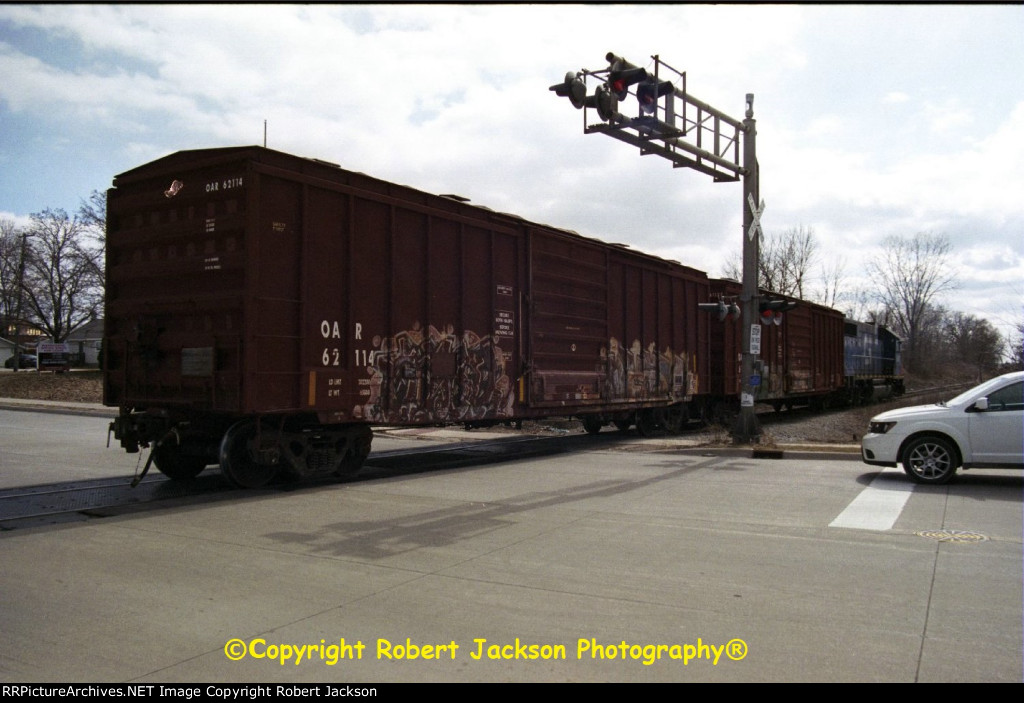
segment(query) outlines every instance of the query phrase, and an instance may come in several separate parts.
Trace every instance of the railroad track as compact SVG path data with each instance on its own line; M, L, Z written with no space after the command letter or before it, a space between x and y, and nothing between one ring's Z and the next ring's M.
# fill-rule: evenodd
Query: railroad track
M977 382L966 382L962 383L913 390L905 392L899 399L926 397L934 395L946 398L952 397L960 392L977 385Z
M946 400L977 384L973 382L960 383L916 389L906 392L900 396L887 398L862 405L846 405L831 407L824 410L815 410L808 406L803 406L780 412L773 410L768 404L758 405L758 414L762 421L773 422L772 418L783 418L787 416L827 414L874 409L878 412L891 407L899 407L914 404L907 401L928 402L929 399Z
M130 488L131 476L22 487L0 490L0 531L24 526L108 516L180 503L207 502L248 495L279 492L332 483L332 480L306 481L299 483L276 483L258 491L236 489L212 466L190 483L173 481L154 471L135 488ZM514 434L499 439L428 445L420 448L372 452L353 483L415 473L482 465L490 463L605 447L637 437L635 431L624 433L606 431L596 435L581 433L546 436ZM906 393L898 399L903 405L908 398L948 397L973 384L965 383L921 389ZM781 423L809 414L809 410L803 408L782 413L765 412L760 419L767 424ZM861 410L867 405L826 411L827 414ZM699 433L704 429L694 424L686 433Z
M173 481L154 471L134 488L130 486L133 476L128 476L11 488L0 490L0 531L40 525L112 516L142 510L282 492L337 483L333 478L295 482L280 481L258 490L237 489L226 480L217 468L210 467L193 481ZM394 476L465 467L576 451L609 445L628 436L610 432L595 436L582 434L551 437L512 435L506 438L446 444L371 453L354 483Z

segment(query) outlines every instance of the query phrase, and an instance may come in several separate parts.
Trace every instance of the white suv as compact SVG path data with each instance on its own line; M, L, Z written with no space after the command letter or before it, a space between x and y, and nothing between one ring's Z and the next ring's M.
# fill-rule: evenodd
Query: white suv
M948 401L932 405L908 407L885 412L871 419L869 433L862 438L862 459L870 465L895 466L901 463L908 476L919 483L940 484L947 482L955 475L957 467L970 468L1024 468L1024 372L1014 372L989 380Z

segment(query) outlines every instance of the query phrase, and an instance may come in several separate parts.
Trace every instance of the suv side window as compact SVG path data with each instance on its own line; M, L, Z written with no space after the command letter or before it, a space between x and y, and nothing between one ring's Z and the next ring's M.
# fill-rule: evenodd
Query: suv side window
M988 411L1019 411L1024 410L1024 381L1009 385L992 393L988 397L989 406Z

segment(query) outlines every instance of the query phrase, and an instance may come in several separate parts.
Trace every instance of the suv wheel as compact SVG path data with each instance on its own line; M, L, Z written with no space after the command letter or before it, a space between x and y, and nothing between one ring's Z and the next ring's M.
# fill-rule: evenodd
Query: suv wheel
M914 439L906 445L902 455L902 464L905 472L914 481L924 484L945 484L955 475L959 463L956 451L951 442L944 438L936 436L922 436Z

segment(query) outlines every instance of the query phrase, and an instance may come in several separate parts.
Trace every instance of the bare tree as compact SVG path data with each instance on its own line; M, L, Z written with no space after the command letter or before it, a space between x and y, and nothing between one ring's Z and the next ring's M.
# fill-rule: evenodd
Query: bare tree
M816 256L817 245L812 228L801 225L781 233L767 236L762 240L760 251L759 271L760 285L768 290L804 299L809 291L806 288L811 266Z
M0 332L0 336L15 334L11 327L15 323L17 315L18 292L21 281L20 273L22 238L22 234L14 221L6 218L0 220L0 318L3 322Z
M1024 321L1018 320L1012 333L1008 344L1009 348L1009 364L1012 369L1017 370L1024 370Z
M888 326L884 309L877 305L875 293L863 287L853 287L845 290L837 296L838 301L842 304L842 308L846 316L855 320Z
M816 296L816 301L826 306L835 308L842 298L845 279L845 257L835 257L831 263L822 263L820 278L822 285Z
M86 201L82 199L77 216L85 231L95 242L99 250L98 255L94 260L98 267L97 274L103 279L103 267L106 239L106 210L107 196L105 192L94 190Z
M929 312L939 294L955 288L955 279L949 263L951 244L947 236L919 233L910 238L891 236L884 241L881 255L868 264L869 271L876 279L879 301L886 307L894 330L904 338L904 362L911 368L920 357L922 337L928 323L935 320Z
M975 369L979 378L993 373L999 368L1004 349L1004 340L998 330L987 320L959 312L955 312L947 315L944 325L944 332L950 356L952 361L967 365Z
M73 331L95 317L99 309L101 290L99 252L85 241L85 227L79 218L70 218L64 210L48 210L31 215L32 224L28 228L24 288L26 308L39 326L56 342L62 341Z
M816 256L817 245L812 228L801 225L780 233L763 235L759 247L758 282L759 288L786 295L790 295L803 299L810 292L808 287L810 270ZM735 256L723 266L723 275L734 280L742 280L741 256Z
M919 329L916 340L916 347L913 351L921 361L927 359L927 366L923 363L916 370L920 376L934 376L949 370L946 366L952 357L948 345L945 327L946 322L952 314L948 309L941 305L926 305L920 320ZM890 319L896 318L890 314Z
M101 244L105 244L106 216L106 209L107 197L105 192L94 190L87 200L81 201L78 213L78 219L82 225L91 234L96 237Z
M722 270L721 277L737 281L742 281L742 273L741 254L733 252L732 256L722 265Z

